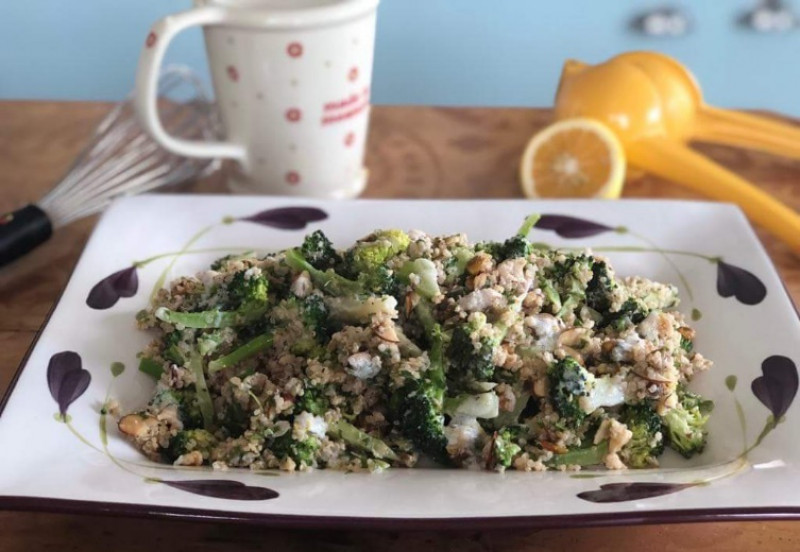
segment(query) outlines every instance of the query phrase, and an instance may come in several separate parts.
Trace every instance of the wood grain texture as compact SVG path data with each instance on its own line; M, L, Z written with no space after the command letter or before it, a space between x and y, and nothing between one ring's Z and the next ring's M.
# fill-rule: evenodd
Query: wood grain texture
M471 551L590 549L594 551L691 550L722 549L732 551L800 549L800 523L782 522L712 523L689 525L473 533L295 532L210 524L28 513L0 512L0 549L4 552L52 549L123 552L142 549L142 534L158 550L227 550L240 549L361 551L365 550L402 551L420 549ZM371 178L364 197L401 198L521 198L516 173L521 151L532 134L552 120L549 110L405 107L377 107L373 110L367 158ZM110 106L96 103L0 102L0 213L41 197L63 174ZM4 391L20 361L64 285L97 219L89 218L58 231L48 243L11 266L0 269L0 388ZM800 210L800 162L745 151L708 145L698 147L703 153L762 187L795 209ZM757 230L796 303L800 301L800 260L783 245L763 231ZM630 175L624 192L626 197L702 198L671 183L640 174ZM224 193L225 171L203 181L184 185L172 191Z

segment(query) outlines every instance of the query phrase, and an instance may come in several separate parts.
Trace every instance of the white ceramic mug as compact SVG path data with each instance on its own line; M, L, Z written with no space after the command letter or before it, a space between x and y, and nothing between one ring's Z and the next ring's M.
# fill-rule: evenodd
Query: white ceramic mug
M352 197L358 195L367 183L363 162L368 120L377 0L196 0L194 9L165 17L153 25L141 54L136 81L136 105L142 125L160 145L179 156L230 158L238 162L229 186L235 192L328 197ZM184 29L203 25L210 68L226 140L221 142L190 142L166 134L158 117L156 94L158 75L165 51L173 37Z

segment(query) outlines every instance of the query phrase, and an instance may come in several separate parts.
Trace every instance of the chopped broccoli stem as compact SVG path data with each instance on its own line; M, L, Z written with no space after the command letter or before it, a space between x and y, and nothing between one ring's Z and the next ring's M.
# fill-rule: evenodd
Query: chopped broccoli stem
M328 426L328 433L333 437L342 439L351 446L365 451L380 459L397 460L397 454L387 445L381 440L366 433L349 423L341 419Z
M526 217L516 234L517 237L527 238L527 237L532 229L540 219L542 215L535 213Z
M445 397L443 405L443 411L450 416L464 415L475 418L490 419L497 417L499 413L499 397L492 391L475 394L463 394L456 397Z
M554 455L546 464L553 467L574 465L583 466L590 466L602 464L609 451L609 446L608 441L603 441L597 445L583 448L578 448L570 450L566 453Z
M197 400L203 419L205 429L211 429L214 425L214 406L208 389L204 372L203 361L202 355L198 351L190 353L189 363L189 367L195 378L195 388L197 395Z
M154 314L158 319L177 326L200 329L239 326L253 322L263 316L267 312L268 306L248 307L230 311L211 310L198 312L183 312L170 310L165 307L159 307Z
M304 271L308 272L311 279L321 290L330 295L339 296L355 295L362 292L361 285L357 282L343 277L336 273L332 268L324 271L317 269L306 260L298 249L289 249L284 252L286 263L293 269L300 272Z
M233 366L267 349L272 346L273 340L272 334L263 334L249 341L226 355L209 362L208 367L209 373L214 373L220 370Z
M510 411L505 411L499 412L499 415L491 420L491 426L498 430L506 426L518 423L521 415L527 404L531 396L530 392L524 390L523 385L514 385L514 391L515 399L514 408Z
M140 372L144 373L148 375L157 380L159 380L163 372L163 368L162 364L150 358L146 357L141 357L138 368Z

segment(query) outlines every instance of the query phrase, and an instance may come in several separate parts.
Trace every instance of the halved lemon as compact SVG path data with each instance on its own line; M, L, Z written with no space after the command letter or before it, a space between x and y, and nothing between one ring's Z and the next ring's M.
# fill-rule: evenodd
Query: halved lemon
M620 196L624 181L626 161L623 147L612 130L597 120L586 118L564 119L547 127L533 137L525 149L520 166L520 177L523 194L531 198L616 198Z

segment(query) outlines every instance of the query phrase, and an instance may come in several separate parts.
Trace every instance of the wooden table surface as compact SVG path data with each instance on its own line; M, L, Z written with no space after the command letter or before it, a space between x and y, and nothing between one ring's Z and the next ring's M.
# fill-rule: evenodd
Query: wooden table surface
M0 550L6 552L51 549L124 552L141 549L144 536L160 550L232 550L236 548L282 550L403 550L432 548L463 551L484 550L585 549L621 552L657 548L673 550L723 549L729 551L800 550L800 522L738 522L561 530L475 532L468 529L448 534L271 530L229 525L36 513L0 512ZM373 111L367 160L371 173L365 197L510 198L521 196L516 178L519 156L528 137L551 120L548 110L471 108L377 107ZM109 107L102 103L0 102L0 213L41 197L62 175ZM5 390L18 365L64 285L94 225L94 217L60 230L46 245L0 272L0 392ZM795 209L800 211L800 162L716 146L701 146L702 152L767 190ZM758 232L796 303L800 303L800 259L762 230ZM624 192L627 197L698 198L674 184L642 175L630 177ZM180 191L224 192L223 174L181 187Z

